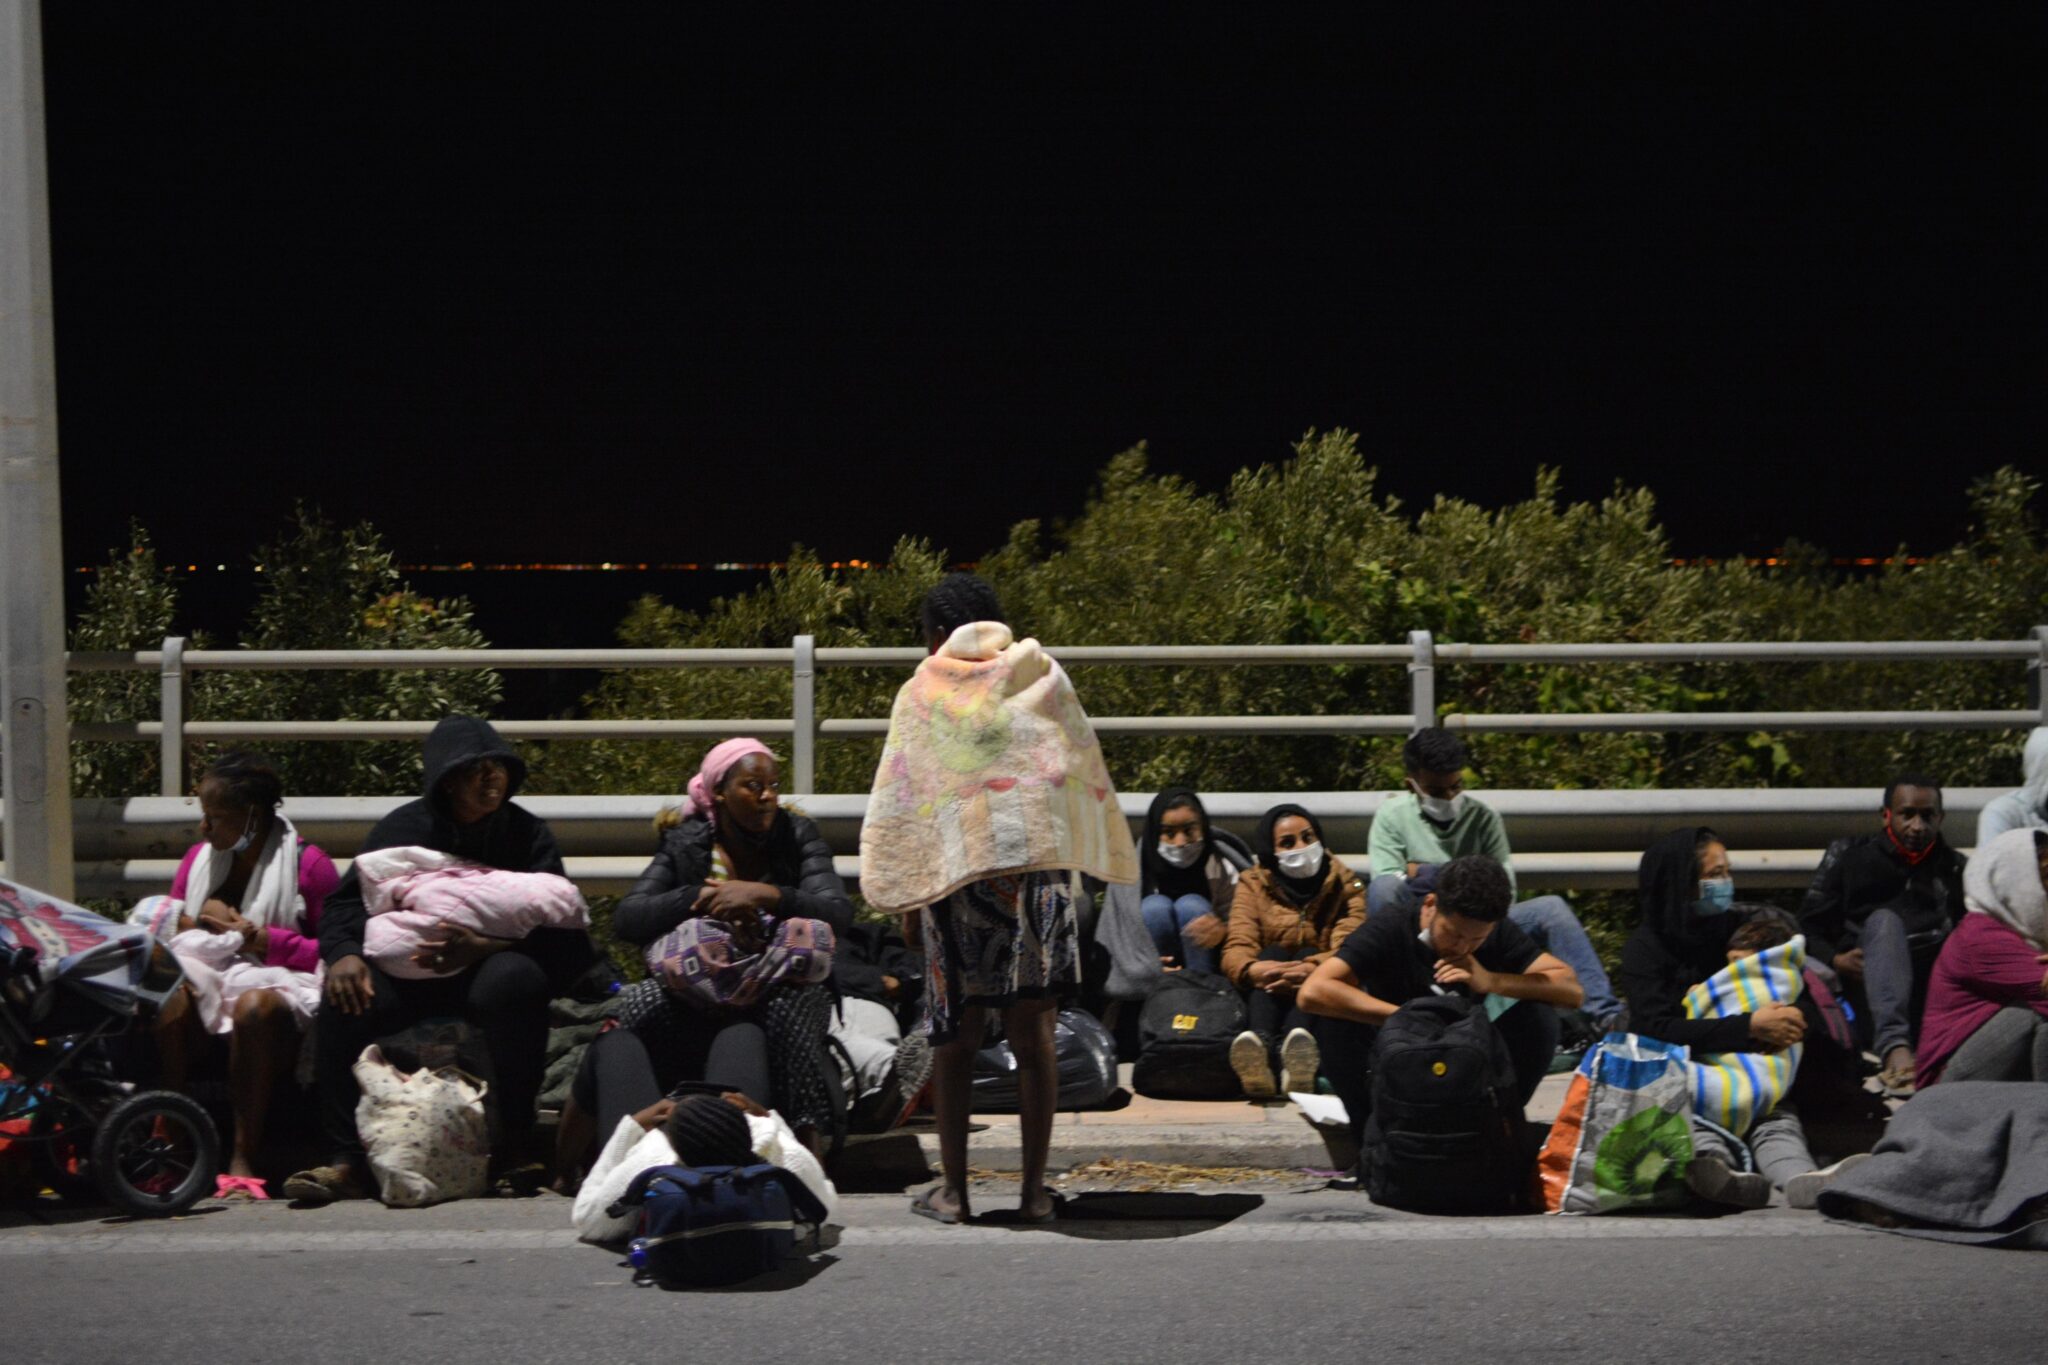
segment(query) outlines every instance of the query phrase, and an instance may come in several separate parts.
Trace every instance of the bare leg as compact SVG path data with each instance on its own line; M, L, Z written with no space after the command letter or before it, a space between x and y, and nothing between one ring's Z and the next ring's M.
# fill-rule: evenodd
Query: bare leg
M983 1032L983 1010L969 1005L962 1010L959 1032L954 1041L934 1049L933 1103L939 1138L942 1181L928 1196L932 1207L965 1219L971 1216L967 1177L967 1147L973 1059Z
M1051 997L1019 1000L1005 1011L1005 1032L1018 1064L1020 1135L1022 1149L1020 1215L1031 1220L1052 1213L1052 1199L1045 1186L1051 1131L1057 1105L1058 1075L1055 1041L1056 1003Z
M153 1026L160 1073L160 1084L167 1089L181 1092L185 1090L192 1072L195 1058L205 1039L204 1028L189 985L180 984L157 1013Z
M290 1072L301 1040L289 1008L275 991L261 990L246 993L236 1001L232 1033L229 1037L229 1088L235 1128L227 1174L253 1177L252 1155L260 1149L272 1092L277 1081Z

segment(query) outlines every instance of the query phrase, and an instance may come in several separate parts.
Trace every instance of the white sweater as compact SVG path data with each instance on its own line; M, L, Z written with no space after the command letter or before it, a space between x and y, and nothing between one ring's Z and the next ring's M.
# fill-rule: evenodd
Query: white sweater
M643 1130L630 1114L622 1119L580 1188L573 1205L572 1220L581 1240L597 1243L615 1242L630 1237L638 1223L637 1209L615 1219L608 1214L609 1207L622 1197L638 1174L653 1167L679 1164L676 1152L661 1129ZM747 1115L751 1143L758 1160L783 1168L799 1179L824 1206L828 1222L836 1213L836 1191L814 1154L800 1142L779 1115L771 1113L765 1117Z

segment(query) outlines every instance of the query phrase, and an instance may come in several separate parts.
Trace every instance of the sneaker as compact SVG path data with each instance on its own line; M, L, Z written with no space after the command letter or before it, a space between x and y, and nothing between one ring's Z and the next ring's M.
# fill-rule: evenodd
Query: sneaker
M306 1204L323 1205L335 1201L367 1198L367 1192L357 1179L352 1168L330 1165L311 1168L288 1177L281 1188L286 1199Z
M1248 1030L1237 1035L1229 1049L1230 1065L1240 1080L1245 1097L1255 1099L1273 1098L1277 1093L1276 1081L1269 1062L1267 1043L1257 1034Z
M1762 1209L1769 1205L1772 1189L1769 1179L1758 1172L1737 1172L1718 1155L1696 1155L1687 1168L1686 1182L1689 1189L1703 1200L1742 1209Z
M1281 1093L1303 1092L1313 1093L1320 1066L1319 1047L1314 1037L1307 1029L1295 1028L1286 1035L1280 1046L1280 1057L1282 1069L1279 1087Z
M1816 1209L1819 1193L1833 1183L1838 1176L1866 1160L1870 1154L1862 1153L1846 1157L1830 1166L1795 1176L1785 1184L1784 1193L1788 1206L1795 1209Z

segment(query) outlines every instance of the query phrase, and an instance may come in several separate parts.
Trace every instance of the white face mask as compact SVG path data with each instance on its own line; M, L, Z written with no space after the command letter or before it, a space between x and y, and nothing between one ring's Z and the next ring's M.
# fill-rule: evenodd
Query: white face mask
M1275 852L1275 861L1282 873L1292 878L1300 879L1315 875L1322 870L1324 851L1319 843L1312 843L1292 849Z
M1190 867L1197 861L1203 848L1199 841L1190 840L1182 843L1169 843L1162 840L1157 846L1157 852L1161 859L1175 868L1182 869Z
M1463 793L1449 799L1430 796L1418 791L1416 795L1422 814L1435 822L1445 824L1453 823L1463 810L1466 798Z
M251 846L257 829L258 821L256 812L252 809L245 818L244 828L239 838L228 850L232 854L238 854L246 850Z

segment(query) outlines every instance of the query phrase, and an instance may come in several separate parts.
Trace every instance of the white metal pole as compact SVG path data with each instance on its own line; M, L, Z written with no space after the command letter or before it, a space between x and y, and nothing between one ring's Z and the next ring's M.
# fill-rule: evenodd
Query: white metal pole
M4 798L4 848L9 878L68 899L73 892L59 475L40 14L37 0L0 0L0 604L0 706L6 717L4 751L0 751L0 798Z

